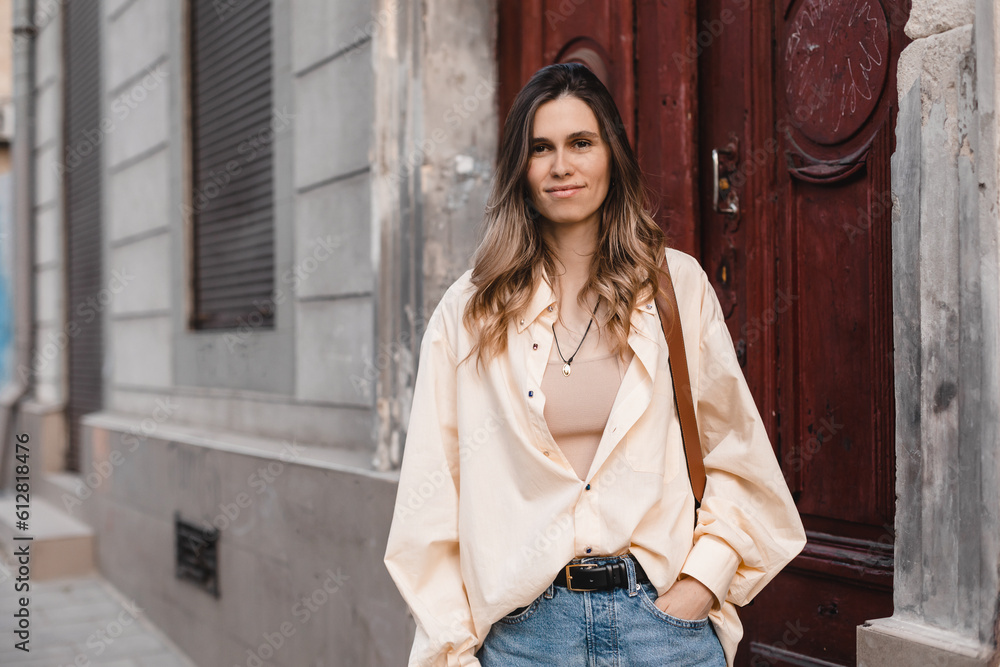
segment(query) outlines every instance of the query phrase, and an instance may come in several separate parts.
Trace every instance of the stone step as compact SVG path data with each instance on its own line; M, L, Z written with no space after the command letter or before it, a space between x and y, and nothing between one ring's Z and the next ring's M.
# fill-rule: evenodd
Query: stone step
M29 567L31 581L37 581L95 573L95 537L93 532L86 524L64 512L61 508L44 499L31 496L27 531L17 527L15 493L0 494L0 544L8 559L15 557L12 563L17 564L17 550L27 545L30 554ZM32 536L31 540L13 539L19 537Z
M53 505L62 512L68 513L73 517L86 523L88 519L83 513L83 507L78 492L81 482L80 474L69 472L47 472L32 480L32 498L45 500ZM70 498L70 506L74 509L67 511L66 495ZM92 491L88 487L85 491Z

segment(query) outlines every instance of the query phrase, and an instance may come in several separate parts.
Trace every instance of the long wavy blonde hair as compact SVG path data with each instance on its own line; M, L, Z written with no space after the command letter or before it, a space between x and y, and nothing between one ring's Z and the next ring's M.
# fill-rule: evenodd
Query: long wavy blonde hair
M658 263L666 244L664 234L652 217L649 193L614 100L597 76L581 64L553 64L540 69L518 93L504 124L498 160L484 219L485 234L473 257L472 283L477 287L463 314L463 321L476 341L464 361L475 355L477 366L505 352L510 321L523 313L539 281L556 274L555 256L540 233L541 216L532 202L526 183L534 115L542 103L569 95L584 101L597 117L602 139L611 147L611 175L609 189L601 210L597 251L592 262L589 278L578 296L578 303L589 312L588 299L596 293L599 304L595 323L609 335L613 351L623 358L628 348L632 312L636 304L654 296L658 288Z

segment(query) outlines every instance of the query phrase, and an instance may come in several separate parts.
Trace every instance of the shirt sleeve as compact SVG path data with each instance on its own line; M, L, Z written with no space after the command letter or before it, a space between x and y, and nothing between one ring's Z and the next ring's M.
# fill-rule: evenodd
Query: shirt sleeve
M692 376L697 375L697 415L707 479L703 500L698 512L693 545L681 570L681 576L693 576L714 592L716 609L726 599L739 606L745 605L789 562L801 551L806 542L804 528L773 450L763 423L742 371L714 288L699 266L701 300L700 334L696 340L699 361L690 368ZM686 343L690 339L685 328Z
M408 667L451 667L480 665L475 653L477 642L471 611L461 572L458 533L459 474L456 381L456 357L446 334L442 301L432 314L422 340L393 516L384 557L386 567L415 619L417 628L408 662Z

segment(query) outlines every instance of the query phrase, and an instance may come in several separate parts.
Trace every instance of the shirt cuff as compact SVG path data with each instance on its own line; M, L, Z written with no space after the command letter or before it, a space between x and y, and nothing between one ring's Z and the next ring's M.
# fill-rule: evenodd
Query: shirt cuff
M740 557L724 540L708 534L702 534L689 552L681 571L681 576L692 576L711 590L716 599L714 608L718 609L726 599L732 580L741 561Z

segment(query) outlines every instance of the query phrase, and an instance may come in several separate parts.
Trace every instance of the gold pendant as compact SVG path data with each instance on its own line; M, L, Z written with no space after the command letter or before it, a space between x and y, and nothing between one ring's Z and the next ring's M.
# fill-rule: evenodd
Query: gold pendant
M563 374L568 377L570 374L571 370L570 365L569 363L565 363L562 369Z

